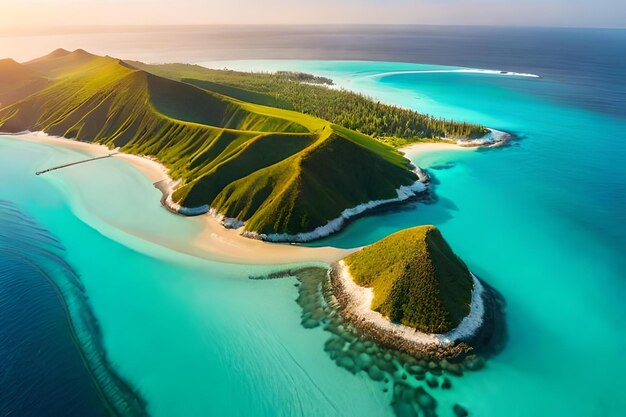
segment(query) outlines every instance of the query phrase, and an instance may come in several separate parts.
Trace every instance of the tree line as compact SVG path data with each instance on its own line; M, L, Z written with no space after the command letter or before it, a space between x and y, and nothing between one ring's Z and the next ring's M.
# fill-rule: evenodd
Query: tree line
M474 139L485 135L487 131L483 126L425 115L409 109L382 103L364 95L343 89L336 89L314 84L332 85L332 80L308 74L291 72L261 73L247 73L228 71L212 71L208 74L210 81L264 94L275 98L280 107L312 115L374 137L394 145L421 140L446 139L450 140L463 139Z

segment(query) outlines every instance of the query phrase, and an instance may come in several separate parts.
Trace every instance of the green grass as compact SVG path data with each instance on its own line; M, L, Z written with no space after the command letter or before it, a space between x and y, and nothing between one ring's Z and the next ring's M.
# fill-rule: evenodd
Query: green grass
M368 201L397 197L395 189L402 185L408 185L416 180L415 175L406 168L406 160L389 148L385 148L387 155L381 150L372 151L381 145L369 138L369 143L362 144L328 125L323 134L310 146L277 164L264 168L225 187L212 204L228 216L244 220L248 229L262 233L295 233L312 230L339 216L343 210Z
M349 256L345 260L356 283L362 286L374 288L372 308L392 320L428 333L444 333L453 329L469 314L473 284L473 280L467 267L453 252L442 236L439 230L433 226L420 226L395 233Z
M333 81L308 74L288 72L264 73L249 73L226 70L208 69L197 65L179 64L150 65L135 61L129 61L130 65L164 77L181 81L214 91L219 91L245 101L296 111L314 116L365 134L394 147L398 147L422 140L438 140L442 138L450 140L465 139L474 139L485 135L487 131L483 126L431 117L411 110L385 104L359 94L345 90L330 89L321 85Z
M173 195L174 200L189 208L208 204L224 215L246 221L246 229L253 232L293 234L310 231L336 217L345 209L368 201L396 197L395 188L415 182L417 176L407 168L408 161L394 149L367 136L304 113L244 101L245 96L231 97L222 94L230 90L211 91L149 73L113 58L96 56L80 50L74 52L60 51L22 65L20 71L34 71L44 75L47 84L44 88L0 110L0 129L4 131L44 131L50 134L118 147L124 152L154 156L168 167L173 178L182 180L180 188Z

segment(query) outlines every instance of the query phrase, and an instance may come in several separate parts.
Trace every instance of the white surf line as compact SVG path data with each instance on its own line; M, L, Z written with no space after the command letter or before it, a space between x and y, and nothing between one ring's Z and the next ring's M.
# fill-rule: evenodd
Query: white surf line
M446 333L436 334L421 332L412 327L394 323L380 313L370 309L374 296L373 288L362 287L357 284L350 273L349 268L344 261L339 261L337 271L344 293L348 298L348 303L343 307L349 309L352 314L381 330L396 337L421 345L449 346L463 339L471 337L477 333L483 323L485 311L483 299L484 288L478 279L470 272L474 283L469 314L461 321L457 327Z
M489 132L482 137L477 139L465 140L457 140L456 144L462 147L492 147L499 146L505 143L513 136L509 133L491 128L486 128Z
M395 190L398 197L382 200L374 200L360 204L351 208L344 209L338 217L327 222L327 224L320 226L309 232L303 232L296 234L281 233L267 234L261 234L254 232L245 231L241 235L252 238L259 238L262 240L273 242L295 242L302 243L325 237L342 229L347 221L371 209L389 204L402 202L414 197L426 191L429 186L423 182L427 181L422 170L415 169L415 172L419 179L412 184L407 186L401 186Z
M416 70L394 71L373 74L362 77L365 78L380 78L394 75L417 74L447 73L467 73L484 74L506 76L540 78L539 75L528 73L522 73L507 71L477 69L465 68L464 69L442 70Z
M244 226L246 223L236 218L230 218L218 212L215 208L211 207L207 204L196 207L187 207L173 201L172 197L172 193L170 189L168 195L163 202L167 208L179 214L186 216L195 216L207 214L215 219L227 229L238 229Z
M242 230L241 235L248 238L277 243L303 243L327 236L342 229L350 219L376 207L389 204L402 202L414 197L426 191L428 187L427 183L429 178L421 168L415 168L413 172L419 177L412 185L402 186L395 190L397 197L384 200L374 200L363 203L351 208L344 209L337 218L333 219L309 232L303 232L296 234L281 233L267 234ZM187 207L173 201L171 191L164 200L165 205L171 210L183 215L192 216L207 214L215 218L225 227L231 229L239 229L245 227L245 222L235 218L226 217L208 204L196 207Z

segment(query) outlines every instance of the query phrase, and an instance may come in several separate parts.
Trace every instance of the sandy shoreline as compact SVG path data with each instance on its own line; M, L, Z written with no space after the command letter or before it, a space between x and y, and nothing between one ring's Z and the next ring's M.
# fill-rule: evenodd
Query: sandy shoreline
M221 216L206 214L197 217L201 226L198 234L189 242L189 248L177 248L185 252L202 256L208 256L210 259L229 262L252 264L274 264L319 261L330 263L337 261L358 249L343 249L331 247L306 247L289 244L283 244L266 242L241 236L241 230L225 228L221 222ZM121 153L114 156L131 164L141 172L154 183L159 183L158 187L165 195L169 195L176 187L176 182L168 176L167 168L155 160L135 155Z
M479 146L466 146L450 142L443 142L439 143L435 142L417 142L397 149L401 152L409 159L413 156L425 153L441 151L462 151L471 152L481 147Z
M205 215L194 218L200 226L198 232L193 239L182 245L173 243L165 238L159 241L152 241L162 246L187 254L215 261L230 263L275 265L282 264L310 262L320 262L331 263L343 258L358 249L343 249L332 247L307 247L290 244L269 243L241 236L238 230L225 228L216 217L209 215ZM119 153L112 157L130 164L137 169L159 189L172 190L176 183L169 177L167 168L158 162L149 158L131 154ZM5 135L20 140L37 143L58 146L81 151L94 156L103 156L111 153L111 149L103 145L80 142L68 139L50 136L44 133L35 133L25 132L18 134L2 133Z
M484 300L484 288L478 279L473 275L474 281L470 312L456 328L444 334L430 334L421 332L411 327L393 323L378 312L372 310L371 306L374 295L373 289L357 285L350 274L349 268L341 261L334 265L331 275L331 279L335 296L340 303L342 316L356 327L363 331L378 342L389 345L416 356L434 356L438 357L455 356L465 352L471 348L466 342L479 332L484 322L485 311Z
M417 142L398 148L398 150L407 156L413 156L422 153L451 150L458 151L474 151L480 148L497 147L505 144L514 137L506 132L488 128L489 133L482 138L471 140L463 140L440 142Z
M328 263L337 262L360 248L344 249L332 247L305 247L294 244L267 242L242 236L240 229L228 229L223 226L221 216L209 215L196 216L193 220L199 225L197 234L189 241L184 244L177 244L165 238L153 242L177 251L199 257L221 262L245 264L282 264L320 261ZM169 177L167 168L152 158L120 152L112 156L135 167L167 197L176 187L178 183ZM25 132L18 134L5 134L9 136L31 142L53 145L81 151L94 156L103 156L111 153L111 149L103 145L82 142L48 135L42 132ZM416 143L400 149L409 156L419 153L443 150L472 150L476 147L466 147L451 143Z

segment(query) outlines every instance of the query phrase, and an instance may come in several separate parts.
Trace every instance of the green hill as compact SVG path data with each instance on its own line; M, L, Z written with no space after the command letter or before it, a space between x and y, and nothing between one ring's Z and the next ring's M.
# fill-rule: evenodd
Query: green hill
M346 210L373 200L397 199L400 186L411 187L418 177L408 168L408 161L393 149L366 136L302 113L252 103L184 83L157 76L110 57L99 57L80 50L72 52L58 50L47 56L26 63L22 66L42 74L49 80L47 87L0 110L0 130L14 132L29 130L117 147L126 152L153 156L168 167L173 178L182 180L180 188L173 194L172 200L180 205L205 211L212 207L225 216L245 221L245 231L272 240L302 239L293 235L312 232L344 214ZM340 228L336 223L321 231L330 233ZM319 229L308 238L318 237L321 233ZM420 190L404 188L410 194Z
M189 64L173 64L151 65L129 60L131 65L161 76L181 81L214 91L220 92L245 101L302 112L363 133L394 146L400 146L420 140L459 139L475 139L483 136L488 132L483 126L432 117L407 109L382 103L350 91L324 87L333 81L331 80L306 74L281 71L274 73L250 73L227 70L216 70Z
M462 319L469 314L473 284L473 279L467 267L453 252L442 236L439 230L433 226L420 226L395 233L347 257L344 261L356 283L361 286L374 288L374 297L371 308L392 320L428 333L444 333L458 326Z

